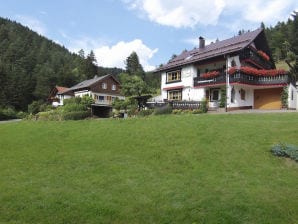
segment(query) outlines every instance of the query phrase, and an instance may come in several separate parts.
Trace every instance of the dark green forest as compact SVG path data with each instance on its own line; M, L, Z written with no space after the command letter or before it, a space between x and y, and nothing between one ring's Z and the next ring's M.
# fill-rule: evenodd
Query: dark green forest
M283 61L287 64L289 69L292 74L297 76L298 56L298 12L293 12L287 22L279 22L273 27L266 27L264 23L261 24L261 27L265 29L265 33L273 56L276 63Z
M99 76L109 74L117 76L121 73L132 73L129 67L136 67L134 74L142 78L151 89L158 89L160 86L160 77L152 73L145 73L138 64L134 65L137 55L133 54L127 58L127 67L126 71L118 68L106 68L96 65L96 60L93 51L87 54L82 50L76 54L71 52L64 47L38 34L16 22L5 19L0 17L0 107L11 107L17 110L27 111L27 106L32 102L38 100L46 100L50 91L55 85L59 85L69 87L83 80L94 77L95 74ZM297 12L293 12L290 19L285 22L278 22L274 27L267 27L262 22L261 27L265 29L268 42L273 55L276 62L285 62L291 74L296 75L298 70L298 29Z
M51 89L56 85L66 86L69 87L86 79L94 77L95 74L100 75L112 74L117 75L124 70L116 68L105 68L97 66L94 54L92 51L86 56L82 50L76 54L72 53L67 49L44 37L39 35L28 28L8 19L0 18L0 107L12 107L18 110L22 110L27 111L27 105L36 100L46 100Z

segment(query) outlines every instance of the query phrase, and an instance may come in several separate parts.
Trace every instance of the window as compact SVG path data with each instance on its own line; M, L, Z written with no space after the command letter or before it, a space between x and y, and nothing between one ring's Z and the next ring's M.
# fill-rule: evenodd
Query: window
M292 89L291 94L291 99L293 102L294 98L294 91Z
M172 82L182 81L181 80L181 71L179 70L180 71L176 71L168 72L167 75L167 83Z
M241 89L240 92L241 100L245 100L245 97L246 93L244 89Z
M114 83L112 86L112 90L116 90L116 85Z
M97 100L100 101L104 101L104 96L96 96Z
M235 67L236 65L236 63L234 59L232 59L231 63L231 67Z
M107 83L102 83L102 89L107 89Z
M235 101L235 91L234 86L231 91L231 103L234 103Z
M182 90L170 90L172 91L168 91L168 100L173 100L177 101L182 100Z
M212 90L211 91L211 101L218 101L219 99L219 90L218 89L214 89Z

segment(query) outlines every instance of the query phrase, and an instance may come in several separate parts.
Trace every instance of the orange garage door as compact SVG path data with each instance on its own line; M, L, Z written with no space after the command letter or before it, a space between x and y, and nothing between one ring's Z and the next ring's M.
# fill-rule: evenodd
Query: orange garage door
M258 89L254 90L254 108L257 109L281 109L281 94L283 89L281 88L274 88L272 89Z

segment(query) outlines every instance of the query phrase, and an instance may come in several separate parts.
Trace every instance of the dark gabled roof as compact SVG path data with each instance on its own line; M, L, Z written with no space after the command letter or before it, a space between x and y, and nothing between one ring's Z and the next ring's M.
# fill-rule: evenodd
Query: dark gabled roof
M243 49L248 46L257 38L259 34L263 32L263 29L259 28L259 29L249 32L243 34L238 36L206 45L204 48L196 48L190 51L184 51L179 55L171 60L166 64L161 67L156 69L155 72L163 71L169 69L189 64L207 59L228 54L239 51L239 50Z
M99 76L101 77L96 76L92 79L87 80L83 81L80 83L76 84L76 85L71 87L70 90L74 91L75 90L87 88L91 87L92 85L109 77L111 77L118 83L119 83L118 80L115 79L114 76L110 75L106 75L104 76Z

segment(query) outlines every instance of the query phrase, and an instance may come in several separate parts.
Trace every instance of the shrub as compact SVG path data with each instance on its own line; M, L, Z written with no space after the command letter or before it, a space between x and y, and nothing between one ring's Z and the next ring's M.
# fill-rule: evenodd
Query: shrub
M90 116L90 112L88 111L74 111L72 112L63 113L62 116L62 120L79 120L84 119Z
M193 114L199 114L203 113L201 109L195 109L197 110L193 110L192 113Z
M60 121L62 120L62 116L60 111L58 110L51 110L53 111L40 112L36 115L37 116L32 119L35 119L47 121Z
M206 113L208 111L207 100L206 99L201 102L200 110L204 113Z
M28 106L28 113L32 114L36 114L42 111L46 111L48 107L49 106L42 101L40 100L38 101L34 101L30 104Z
M271 151L275 156L284 157L288 157L298 162L298 147L293 145L284 144L284 143L274 145L271 149Z
M10 108L0 108L0 120L6 120L13 119L17 118L17 113L14 109L9 107Z
M178 114L176 115L182 114L183 110L182 112L182 109L176 109L172 110L173 115L174 114Z
M64 112L71 112L78 111L82 111L86 110L86 109L85 105L73 103L70 103L65 105L62 107L60 107L56 110L60 110Z
M154 109L146 109L148 110L143 110L139 111L137 115L142 117L147 116L148 116L154 113Z
M154 115L155 115L171 114L172 112L172 107L169 105L164 106L159 108L156 108L154 111Z

